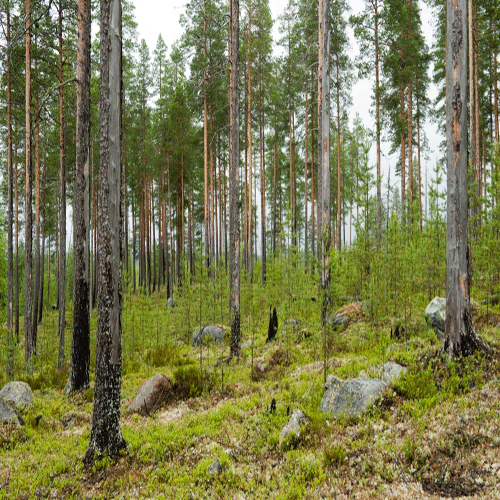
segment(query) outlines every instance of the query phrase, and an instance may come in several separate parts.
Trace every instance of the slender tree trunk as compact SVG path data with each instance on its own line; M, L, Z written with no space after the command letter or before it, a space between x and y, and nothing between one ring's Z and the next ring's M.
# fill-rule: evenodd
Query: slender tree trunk
M422 186L421 163L421 138L420 115L420 110L418 96L417 94L417 141L418 155L417 159L418 163L418 196L419 218L419 229L421 233L423 230L423 225L422 202Z
M494 83L494 112L495 134L495 141L497 144L500 140L499 119L498 107L499 109L498 100L498 53L495 47L494 58L494 69L493 73ZM497 39L497 32L496 25L494 22L494 39Z
M89 386L90 346L90 282L89 229L90 214L89 187L90 153L90 83L91 5L90 0L78 0L78 31L77 62L77 115L75 183L73 199L74 262L73 267L73 328L70 377L65 392L79 391Z
M470 291L468 229L468 188L467 184L468 174L467 99L467 9L466 0L447 0L447 45L446 78L447 150L447 249L447 267L446 280L447 292L445 337L443 349L448 356L468 355L480 348L487 349L487 345L477 336L473 328L470 307Z
M40 172L41 168L40 161L40 138L39 115L39 106L38 91L37 89L35 100L35 113L36 117L35 128L35 231L34 254L34 266L33 297L32 333L33 341L33 349L36 354L39 305L40 287L40 198ZM35 71L37 71L37 66L35 63Z
M57 360L58 369L62 368L65 357L65 337L66 315L65 307L66 291L66 178L64 120L64 94L62 82L63 82L63 65L62 2L59 0L59 65L58 69L59 87L59 156L60 178L59 235L60 236L59 249L60 257L58 289L59 323L59 338L58 361Z
M274 127L274 140L273 163L273 179L272 202L271 218L272 230L272 248L273 256L276 257L277 243L277 168L278 146L277 118L276 117Z
M473 65L474 71L473 75L474 89L474 135L473 135L475 144L473 149L475 158L474 161L476 168L476 186L477 208L477 221L478 231L481 224L481 204L483 181L481 155L481 149L480 140L481 136L480 127L480 114L479 91L479 67L478 44L477 10L477 5L474 5L473 13L474 35L471 43L473 50Z
M15 143L14 166L14 250L15 256L14 279L14 324L16 343L19 344L20 338L20 315L19 292L19 215L19 192L18 171L17 138Z
M215 259L215 236L214 232L215 228L215 165L214 142L215 138L214 129L214 111L213 102L210 105L210 166L209 164L210 171L210 195L209 199L210 203L209 208L209 213L210 225L209 223L210 232L209 236L210 240L210 276L213 280L214 276L213 264Z
M376 219L377 231L376 235L377 243L377 249L380 250L381 246L382 224L382 190L381 167L381 127L380 104L380 68L379 33L378 0L374 0L374 4L375 24L374 28L375 58L375 90L376 112L376 144L377 166L377 212Z
M209 194L208 149L208 70L207 72L208 62L206 32L207 28L206 15L206 10L207 0L204 0L204 19L203 23L204 41L203 45L204 63L203 111L204 121L204 226L205 248L205 264L207 269L209 269L211 265L210 258L210 236L209 203Z
M340 129L341 125L340 117L340 87L338 86L336 91L337 117L337 232L337 249L340 253L342 247L341 228L342 214L341 179L341 133ZM336 69L336 81L340 83L339 64L337 60ZM326 181L325 176L322 180Z
M26 81L25 102L25 207L25 259L24 282L25 287L24 294L24 321L25 343L25 366L27 371L32 371L32 356L34 352L32 325L32 297L33 293L32 274L32 180L31 149L31 0L26 0L26 70L25 77Z
M121 373L122 352L121 343L122 326L121 231L121 144L121 0L101 0L100 44L101 48L100 121L100 135L101 141L99 179L99 249L101 256L99 278L96 359L96 368L92 425L89 443L83 462L89 467L98 455L117 456L126 446L120 427Z
M239 0L230 0L230 28L229 51L230 73L229 93L230 109L229 138L229 227L230 234L229 239L230 252L229 275L229 300L231 335L230 357L238 356L240 352L240 256L240 221L239 206L240 202L239 191L239 59Z
M410 76L408 87L408 199L409 222L411 226L413 223L413 86L412 77ZM412 0L408 0L408 4L410 13L410 24L411 26L412 11L411 13L412 5ZM412 30L410 26L408 35L411 40L412 35Z
M323 264L321 255L322 249L321 236L323 225L322 216L323 218L323 192L322 188L323 176L323 160L324 156L322 152L323 150L323 126L322 122L323 118L322 109L323 103L323 83L324 59L323 55L324 47L324 30L323 21L324 9L323 0L318 0L318 88L318 116L317 120L318 124L318 149L317 158L318 166L317 170L318 174L318 181L317 223L318 245L318 260Z
M407 220L406 213L407 208L406 205L406 136L402 125L400 136L400 140L401 174L401 198L402 220L405 224ZM405 88L402 83L400 86L400 115L401 125L405 122L406 117L405 106Z
M304 166L304 241L305 263L305 269L307 273L309 264L309 255L308 228L308 170L309 148L308 137L309 139L308 130L308 122L309 102L309 98L308 91L306 88L305 99L305 130L304 137L305 141Z
M265 193L266 189L265 174L265 129L263 104L261 100L260 117L260 129L259 133L260 139L260 177L261 199L260 201L261 207L261 260L262 264L261 269L261 279L263 285L266 281L267 267L266 230L266 210ZM262 85L262 80L261 83L261 97L263 92Z
M321 126L319 130L321 149L320 148L321 160L321 207L322 211L321 222L321 251L322 255L321 284L324 295L323 299L321 321L325 325L331 300L329 288L330 282L330 257L331 235L331 212L330 206L331 202L330 183L330 19L330 0L323 0L319 2L322 9L320 17L320 52L322 60L321 89L317 99L321 101ZM338 238L340 242L340 224L338 228L339 232ZM340 212L340 196L338 202Z
M40 272L39 288L40 292L38 311L38 322L39 326L42 322L43 318L44 290L44 283L45 261L45 222L46 221L42 220L41 229L41 245Z
M252 116L252 54L251 56L252 40L251 32L252 26L252 2L249 0L247 2L248 16L247 39L247 128L246 126L247 134L248 166L248 206L246 211L247 223L247 236L246 247L248 271L251 281L253 273L253 139Z
M124 235L124 249L123 254L124 260L123 264L124 270L124 275L126 279L125 286L126 290L128 289L130 281L129 266L129 237L128 230L129 232L128 223L128 197L127 168L127 160L125 142L124 140L123 151L123 197L124 229L123 227Z
M14 282L13 270L14 266L13 257L13 213L14 175L13 171L12 110L12 81L11 58L10 41L11 43L10 30L10 1L6 0L6 36L7 54L6 67L7 89L7 224L8 228L7 263L7 349L7 357L6 374L9 379L13 374L13 321L13 290Z
M155 222L154 199L154 181L151 184L151 196L150 194L151 202L151 225L150 223L152 235L151 241L152 249L152 288L153 294L156 290L156 239Z

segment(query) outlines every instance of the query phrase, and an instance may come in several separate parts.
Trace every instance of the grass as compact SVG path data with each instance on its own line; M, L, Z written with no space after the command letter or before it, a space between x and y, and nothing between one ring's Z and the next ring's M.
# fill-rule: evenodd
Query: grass
M254 340L253 357L249 348L229 364L219 362L229 351L228 345L190 346L191 334L197 326L210 323L227 324L220 301L222 292L214 285L212 290L191 289L188 297L177 296L173 312L166 308L164 296L126 296L123 317L122 432L128 444L127 452L116 461L105 457L87 471L82 464L91 428L92 390L66 398L63 393L68 370L56 371L57 340L54 336L57 313L49 313L39 331L39 351L32 376L24 375L22 344L14 351L16 378L26 380L35 392L35 406L23 413L25 427L0 427L0 498L323 498L433 498L444 496L500 498L500 365L496 355L449 362L438 353L440 345L422 322L418 307L404 339L390 339L390 318L373 324L360 317L343 331L330 331L327 340L328 372L340 378L375 377L383 363L391 359L408 366L408 374L384 392L382 398L361 417L326 420L318 409L323 392L323 337L319 324L319 303L308 300L315 289L306 289L297 299L269 285L262 299L256 291L242 307L242 340ZM173 379L179 392L173 401L148 418L126 412L142 381L159 372ZM285 452L279 446L281 430L297 407L309 417L297 446ZM276 342L266 344L269 303L277 304L281 323ZM498 334L481 308L481 335L495 347L498 342ZM298 329L284 334L280 327L287 316L301 320ZM220 476L209 473L209 467L217 458L223 467ZM268 412L272 398L276 398L276 413ZM260 363L264 368L257 377L252 369ZM92 334L95 343L95 316Z

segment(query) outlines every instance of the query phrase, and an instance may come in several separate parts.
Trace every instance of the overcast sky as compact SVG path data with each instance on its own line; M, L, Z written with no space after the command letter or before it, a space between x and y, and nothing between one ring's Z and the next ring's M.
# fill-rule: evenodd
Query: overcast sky
M135 14L138 25L139 39L144 38L152 54L154 49L160 32L169 50L173 43L181 37L183 30L179 23L179 18L187 4L186 0L134 0L135 6ZM352 120L358 112L365 126L373 128L374 124L373 119L370 115L370 111L373 81L369 80L363 80L356 83L353 89L353 105L349 112ZM438 134L434 124L426 123L425 128L428 135L430 148L429 159L423 161L424 167L428 169L430 175L439 156L437 149L442 139ZM432 22L431 13L424 2L420 2L423 27L429 47L432 43ZM270 0L270 6L275 25L275 39L278 32L278 17L284 10L289 0ZM383 171L391 170L391 179L396 180L394 170L397 159L395 155L391 157L386 154L383 160ZM364 8L365 0L348 0L351 7L351 13L356 13ZM376 164L374 148L372 148L370 163ZM431 99L436 95L436 89L431 87L429 92ZM356 45L353 40L353 54L357 53ZM240 15L242 8L242 0L240 0Z

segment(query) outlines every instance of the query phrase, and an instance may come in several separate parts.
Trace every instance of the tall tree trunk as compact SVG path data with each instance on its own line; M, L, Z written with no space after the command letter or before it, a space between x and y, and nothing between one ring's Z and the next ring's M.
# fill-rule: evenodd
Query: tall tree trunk
M329 288L330 282L330 257L331 235L331 212L330 207L331 203L330 182L330 15L330 0L320 0L320 53L322 61L321 88L318 98L321 102L321 127L319 131L321 148L318 154L318 159L321 154L321 207L322 211L321 218L321 252L322 256L321 281L321 286L324 294L323 298L321 319L324 326L326 323L327 315L331 300ZM340 208L340 197L337 204ZM338 238L340 239L340 225Z
M412 78L411 75L408 84L408 201L409 223L413 225L413 85ZM411 23L412 13L411 11L412 7L412 0L408 0L408 5L410 13L410 27L408 35L411 40L412 35Z
M16 342L19 344L20 338L20 315L19 292L19 214L19 188L18 169L17 140L16 138L14 153L14 231L14 251L15 255L14 278L14 326ZM17 133L17 127L15 131Z
M7 54L6 67L7 89L7 225L8 227L7 264L7 350L8 350L6 370L7 377L10 378L13 374L13 337L12 333L13 329L13 290L14 282L13 270L14 266L13 257L13 196L14 192L13 188L14 184L13 161L12 120L12 81L11 58L10 41L11 43L10 30L10 2L7 0L6 5L6 36Z
M309 158L308 125L309 99L308 91L306 88L305 97L305 129L304 138L305 142L304 165L304 241L305 263L305 269L308 273L309 262L308 221L308 162Z
M476 334L473 327L470 309L470 276L468 234L468 159L467 108L467 11L466 0L447 0L447 49L446 72L447 158L447 263L446 282L447 290L445 338L443 348L448 357L470 354L479 348L488 347Z
M57 363L58 369L62 368L65 357L65 337L66 315L65 305L66 293L66 178L64 120L64 94L62 82L63 82L63 57L62 8L62 2L59 0L59 65L58 69L59 87L59 156L60 178L60 196L59 219L59 235L60 239L59 246L60 259L59 266L58 296L59 318L59 338L58 359Z
M90 67L91 29L91 5L90 0L78 0L77 92L76 168L73 201L74 258L73 271L73 328L70 377L65 392L79 391L89 386L90 347L90 288L89 223L90 219L89 184L90 158Z
M266 190L265 173L265 129L263 104L261 100L259 133L260 141L260 179L261 197L260 201L261 207L261 260L262 264L261 269L261 279L263 285L266 281L267 267L266 230L266 211L265 194ZM260 82L261 88L261 97L263 92L262 85L262 81Z
M89 443L84 459L85 465L90 465L97 455L117 456L126 446L120 427L121 373L122 352L121 343L122 326L121 235L122 222L121 217L121 104L121 0L101 0L100 42L101 46L100 128L99 211L99 253L101 253L99 278L96 359L96 367L92 426Z
M40 182L41 184L40 175L41 166L40 163L40 138L39 115L39 107L38 90L35 91L35 113L36 117L35 126L35 231L34 254L34 268L33 293L33 305L32 328L33 346L34 352L36 352L38 323L40 284ZM37 66L35 63L35 70L37 73Z
M204 126L203 130L204 136L204 227L205 249L205 264L207 269L209 269L211 265L210 258L210 231L209 208L209 188L208 155L208 69L208 60L207 37L207 27L206 12L207 0L204 0L203 40L204 71L203 76L203 120Z
M39 285L40 293L38 311L38 324L41 324L43 319L44 290L44 283L45 261L45 222L46 221L42 220L41 229L41 245L42 245L41 249L40 268L40 276Z
M477 219L478 231L481 224L481 203L483 183L480 140L481 136L480 127L480 114L479 91L479 67L478 44L477 8L477 5L474 5L473 14L474 32L474 36L471 43L473 46L473 65L474 71L473 75L474 89L474 135L473 135L475 144L473 149L475 158L474 161L477 170L476 181L477 212Z
M419 218L419 229L421 233L423 230L423 225L422 202L422 186L421 163L421 138L420 115L420 110L418 96L417 94L417 141L418 155L417 159L418 163L418 196Z
M341 133L340 129L341 125L340 104L340 86L337 86L336 94L337 116L337 232L337 249L340 253L342 247L341 228L342 207L341 186ZM336 70L336 81L340 83L339 67L339 63L337 59ZM326 180L325 176L322 180ZM325 208L323 212L325 214Z
M32 356L34 352L32 325L32 297L33 291L32 286L32 191L31 138L31 0L26 0L26 71L25 76L26 80L25 103L25 184L25 253L24 286L24 321L25 343L25 366L27 371L32 371Z
M494 112L495 134L495 141L497 144L500 140L499 119L498 107L499 109L498 100L498 52L495 47L494 58L494 69L493 73L494 83ZM494 23L494 39L497 39L497 34L496 23Z
M247 2L248 16L247 39L247 128L246 126L247 134L248 166L248 206L246 210L247 224L247 240L245 246L245 250L247 254L247 268L251 281L253 273L253 139L252 116L252 59L251 55L252 41L251 31L252 27L252 2L249 0Z
M401 171L401 198L402 220L403 223L406 223L407 219L406 214L407 207L406 206L406 136L403 125L401 125L400 142ZM401 124L405 123L406 118L405 105L405 89L404 84L400 84L400 116Z
M230 251L229 264L229 301L231 333L231 339L230 356L237 356L240 352L240 256L240 224L239 205L240 201L239 192L239 60L239 0L230 0L230 28L229 51L230 73L229 93L230 111L229 134L229 229L230 233L229 240Z
M151 193L150 195L151 201L150 205L151 209L150 211L151 215L151 224L150 222L151 230L152 262L152 288L153 294L156 290L156 239L155 222L154 199L154 181L151 184Z
M380 104L380 68L379 31L378 0L374 0L374 19L375 23L374 27L375 61L375 89L376 115L375 119L376 123L376 145L377 167L376 171L377 189L377 208L376 223L377 227L376 231L377 249L380 250L381 246L382 224L382 190L381 167L381 127Z
M274 131L274 135L273 166L273 177L272 200L271 216L272 234L272 248L273 256L276 257L277 245L277 173L278 143L277 118L275 118Z

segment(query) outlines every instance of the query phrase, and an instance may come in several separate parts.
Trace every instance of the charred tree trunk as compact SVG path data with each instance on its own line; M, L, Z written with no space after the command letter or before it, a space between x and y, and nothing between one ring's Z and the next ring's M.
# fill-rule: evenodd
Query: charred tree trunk
M83 462L88 466L99 456L105 454L116 457L127 446L120 429L121 376L122 352L121 344L122 322L121 311L122 305L121 204L121 70L121 0L101 0L100 33L101 52L100 121L99 216L99 268L96 361L96 367L92 424L89 444Z
M89 280L90 275L89 258L89 180L90 158L90 57L91 7L90 0L78 0L78 30L79 34L77 52L77 114L75 183L73 200L74 234L73 312L73 329L70 378L66 391L71 392L81 390L89 386L90 347L90 319L89 296L90 291Z
M230 0L230 29L229 50L230 72L229 94L230 108L229 141L229 227L230 234L229 239L230 252L229 263L229 289L230 296L229 300L231 335L230 357L240 354L240 339L241 335L240 328L240 207L239 184L239 59L239 0Z

